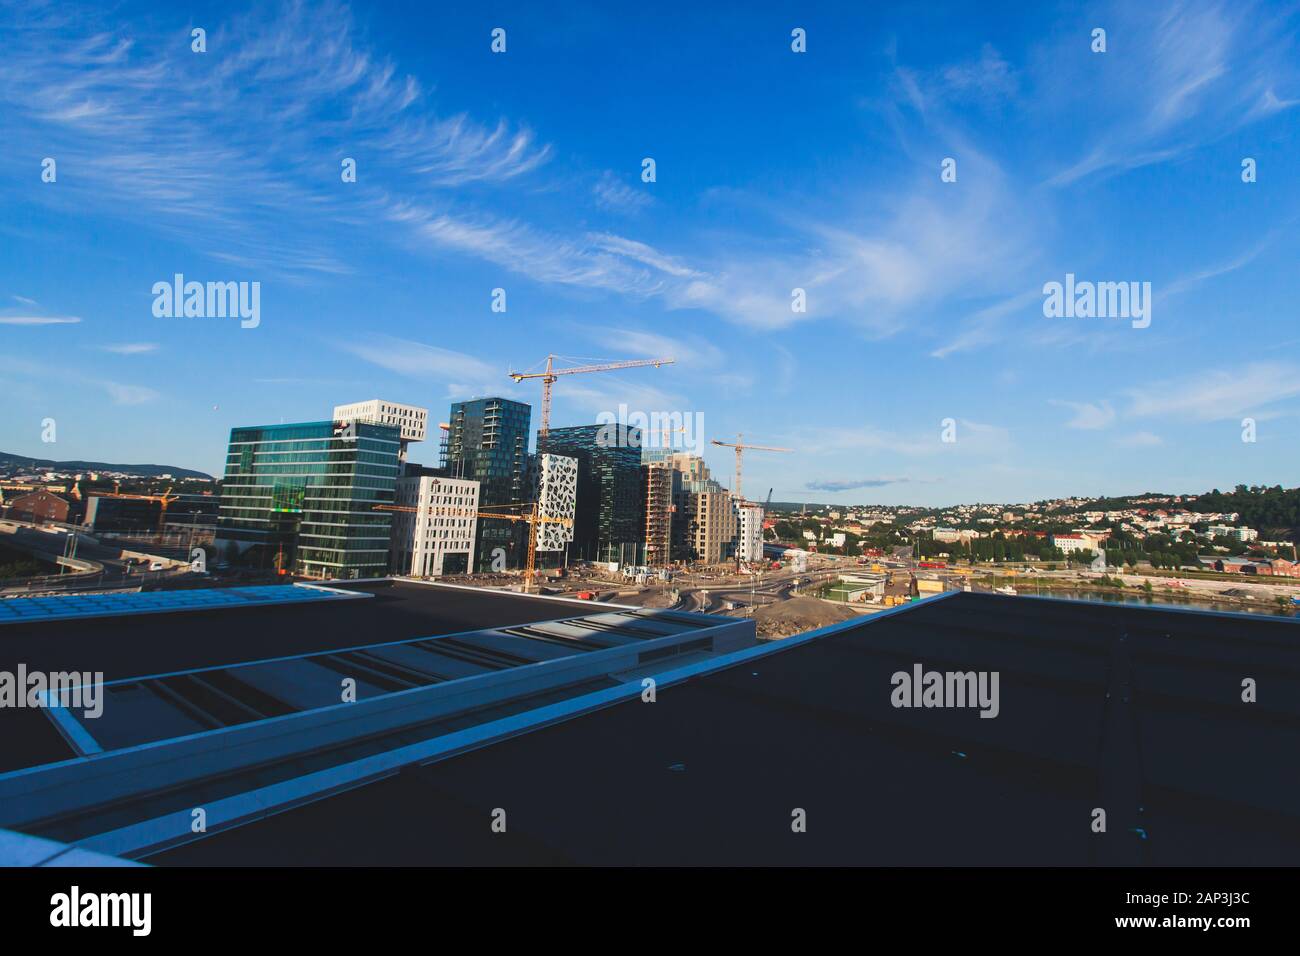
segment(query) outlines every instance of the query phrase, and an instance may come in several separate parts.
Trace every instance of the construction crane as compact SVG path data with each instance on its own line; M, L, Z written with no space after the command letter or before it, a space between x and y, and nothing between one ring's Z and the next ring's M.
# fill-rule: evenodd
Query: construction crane
M742 498L742 454L744 450L753 450L788 453L794 450L787 448L747 444L743 443L743 435L737 434L737 443L730 443L712 439L711 444L718 446L734 448L736 461L734 495L737 499Z
M509 377L518 383L528 379L541 378L543 387L541 413L541 424L538 441L538 452L542 451L549 431L549 423L552 387L559 376L609 371L627 368L652 366L657 368L667 364L674 364L674 358L663 358L619 361L581 366L565 367L556 367L553 362L561 356L547 354L545 371L529 372L508 372Z
M668 424L664 424L662 428L661 450L671 450L672 446L672 435L676 433L684 433L689 430L685 427L681 427L671 430Z
M172 489L170 485L162 495L128 494L123 494L119 492L121 482L115 481L113 494L103 493L96 496L105 498L155 501L160 503L160 513L158 529L159 536L163 531L166 513L169 504L179 499L179 495L171 495Z
M467 517L497 519L513 522L525 521L529 524L529 536L527 561L525 573L525 593L531 591L535 570L537 535L538 524L552 523L567 527L573 527L573 519L538 514L538 502L531 503L509 504L498 507L531 507L531 512L524 514L507 513L455 508L447 508L439 511L437 516ZM381 504L373 506L373 510L395 512L418 513L425 509L415 506ZM425 506L426 508L439 506Z

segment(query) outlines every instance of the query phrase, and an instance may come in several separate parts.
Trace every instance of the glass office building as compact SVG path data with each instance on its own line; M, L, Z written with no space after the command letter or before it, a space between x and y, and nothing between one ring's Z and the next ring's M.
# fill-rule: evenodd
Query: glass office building
M528 501L530 470L528 444L532 409L528 404L497 397L489 397L451 404L442 468L448 477L476 480L480 485L479 508L491 512L496 507L521 504ZM527 523L480 518L477 536L477 570L491 571L495 555L504 551L506 567L520 567L526 550ZM502 508L507 513L524 513L524 508Z
M399 427L368 422L324 422L232 428L223 482L215 546L218 560L238 566L268 569L320 578L357 578L383 576L387 573L391 512L374 510L377 504L393 504L399 468Z
M577 558L633 564L641 563L645 533L641 465L641 433L639 429L621 424L610 423L551 429L546 444L546 452L578 459L577 495L573 544L569 554Z

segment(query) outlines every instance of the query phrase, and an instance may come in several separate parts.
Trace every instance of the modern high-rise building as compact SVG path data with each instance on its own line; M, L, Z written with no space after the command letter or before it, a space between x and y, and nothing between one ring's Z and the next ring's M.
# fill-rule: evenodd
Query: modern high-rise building
M490 511L503 506L518 505L528 501L530 475L528 449L531 415L531 406L496 396L451 404L442 470L447 476L476 481L480 484L480 509ZM526 548L527 523L492 519L478 519L476 570L490 571L500 548L507 567L519 567ZM522 507L508 513L523 512Z
M415 509L394 513L391 533L391 568L395 573L420 577L436 577L469 572L473 566L479 506L479 483L471 480L448 478L431 469L418 469L409 465L407 473L396 482L396 504Z
M621 424L595 424L550 429L545 451L578 459L577 501L572 556L589 560L616 561L622 564L640 564L644 532L641 470L640 431Z
M222 489L216 541L217 560L321 578L356 578L382 576L387 573L391 512L375 509L376 505L393 503L399 469L399 426L357 421L325 421L320 422L232 428Z
M576 514L578 463L575 458L545 453L537 456L536 466L538 515L547 517L564 519L573 523ZM574 539L573 525L556 522L540 522L537 528L537 540L536 551L541 552L563 552Z
M397 425L400 430L400 442L399 457L405 461L409 443L425 441L429 411L423 407L401 404L380 399L373 399L367 401L334 407L333 416L334 421L356 420L388 425Z

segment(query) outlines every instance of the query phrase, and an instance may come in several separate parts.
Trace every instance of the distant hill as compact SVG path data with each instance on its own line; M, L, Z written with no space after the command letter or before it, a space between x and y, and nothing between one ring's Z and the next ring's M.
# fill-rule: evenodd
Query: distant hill
M102 462L75 460L60 461L45 459L39 459L0 452L0 472L9 472L14 470L36 468L45 468L61 471L94 471L115 472L146 477L156 477L163 474L168 474L180 478L199 478L212 480L212 476L202 472L170 465L146 464L119 464Z

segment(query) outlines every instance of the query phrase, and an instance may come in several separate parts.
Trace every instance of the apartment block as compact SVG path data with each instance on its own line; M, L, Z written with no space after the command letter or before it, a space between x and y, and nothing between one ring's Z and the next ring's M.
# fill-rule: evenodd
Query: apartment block
M721 562L733 555L738 528L738 520L731 493L727 490L694 492L688 496L688 527L689 543L696 560L709 564Z

